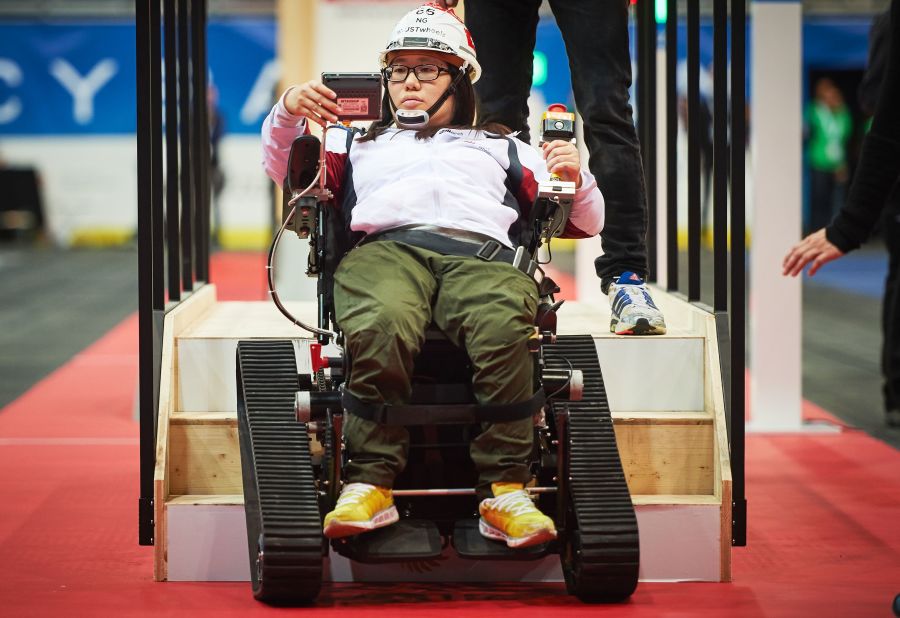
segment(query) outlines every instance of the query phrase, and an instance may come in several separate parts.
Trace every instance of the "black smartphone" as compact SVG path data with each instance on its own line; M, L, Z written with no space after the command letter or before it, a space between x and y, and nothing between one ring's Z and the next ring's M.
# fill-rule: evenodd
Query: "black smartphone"
M351 121L360 120L378 120L381 116L382 88L382 78L380 73L341 73L327 72L322 74L322 83L337 94L337 102L343 110L338 114L338 119Z

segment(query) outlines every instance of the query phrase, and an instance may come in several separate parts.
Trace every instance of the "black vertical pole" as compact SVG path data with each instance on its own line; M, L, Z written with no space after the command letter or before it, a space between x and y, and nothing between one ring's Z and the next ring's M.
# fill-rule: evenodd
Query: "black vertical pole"
M745 0L733 0L731 14L731 137L731 297L730 301L732 342L731 351L731 447L733 514L733 546L745 546L747 541L747 503L745 495L745 432L744 428L745 410L745 169L745 144L746 136L745 113L746 31L746 9Z
M152 215L153 165L153 141L151 137L158 128L153 126L153 116L150 105L153 76L149 69L151 54L151 0L136 0L136 43L137 81L136 85L137 111L138 258L139 282L138 290L139 326L140 491L139 506L139 544L152 546L154 529L153 512L155 449L154 402L152 349L154 340L153 331L153 228Z
M154 482L156 439L156 426L161 346L161 323L165 299L163 235L163 210L161 42L160 34L161 18L159 0L136 0L136 61L138 200L139 331L139 397L140 453L139 544L151 546L154 542Z
M165 237L164 226L163 174L162 69L162 47L161 30L162 22L160 0L149 0L150 12L150 21L149 25L151 45L149 63L150 97L149 105L152 116L150 139L152 143L152 179L153 185L151 211L152 215L153 263L153 308L155 312L163 312L165 305L165 260L164 241Z
M198 282L209 282L209 239L210 200L209 179L210 149L207 98L207 71L206 42L207 0L194 0L190 16L192 36L192 48L194 107L193 129L194 141L193 157L194 163L195 224L194 229L195 261L195 277Z
M701 214L700 185L701 181L700 162L700 147L701 131L707 128L700 125L700 116L699 71L700 67L699 48L699 0L688 0L687 7L687 101L688 129L688 169L687 173L688 197L688 301L700 301L700 283L701 269L700 258Z
M728 300L727 195L728 169L730 164L727 140L727 100L728 96L727 75L727 26L727 7L724 1L714 2L713 11L714 42L713 77L714 98L713 103L713 236L714 264L713 307L715 311L727 311Z
M677 231L678 219L677 139L678 133L677 72L677 39L678 23L677 0L667 0L666 43L666 181L666 245L667 289L675 292L678 288L678 260L679 256Z
M181 294L180 265L180 216L178 182L179 177L178 154L178 74L175 0L164 0L165 89L166 93L165 113L166 122L166 243L168 258L167 272L169 301L176 302L180 300Z
M648 254L648 280L653 281L657 279L656 271L657 253L656 237L657 223L656 196L657 177L656 170L656 133L657 129L656 116L656 32L654 0L639 0L638 5L638 88L637 92L638 108L638 128L642 154L648 216L647 242Z
M191 89L191 75L192 69L189 18L189 0L178 0L178 16L177 20L178 40L179 92L179 137L181 160L180 174L181 204L180 236L181 250L181 285L183 290L192 291L194 286L194 252L192 232L195 209L195 199L193 181L193 166L191 146L193 120L191 107L193 99L198 94Z

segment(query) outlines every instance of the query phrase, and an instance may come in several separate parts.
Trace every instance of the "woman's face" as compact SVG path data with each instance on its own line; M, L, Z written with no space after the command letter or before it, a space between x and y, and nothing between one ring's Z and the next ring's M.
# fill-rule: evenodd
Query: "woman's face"
M454 57L438 52L422 51L402 51L388 57L388 67L408 67L405 81L388 81L389 95L397 108L401 110L428 110L445 91L453 78L447 71L450 66L449 59ZM454 97L452 94L430 118L429 127L449 125L453 115ZM419 79L415 74L414 68L421 65L431 65L439 68L437 78L432 80ZM418 70L424 78L434 71L425 66Z

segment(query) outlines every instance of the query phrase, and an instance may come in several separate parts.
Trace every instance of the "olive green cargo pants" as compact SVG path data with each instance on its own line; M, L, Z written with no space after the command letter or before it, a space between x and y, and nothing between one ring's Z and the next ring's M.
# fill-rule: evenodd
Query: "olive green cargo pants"
M474 368L473 387L477 402L485 404L517 403L533 397L533 359L527 348L537 305L537 288L535 281L509 264L468 257L448 256L395 241L376 241L354 248L341 262L335 274L335 301L337 321L345 335L345 345L353 362L347 390L365 403L403 404L409 400L414 361L423 343L426 328L432 320L454 344L466 349ZM407 462L409 435L404 427L382 425L351 414L345 414L344 433L351 459L346 468L346 480L390 487ZM472 443L469 451L479 473L479 494L489 496L491 482L526 482L530 477L527 462L533 446L533 422L531 418L510 422L484 423L482 432Z

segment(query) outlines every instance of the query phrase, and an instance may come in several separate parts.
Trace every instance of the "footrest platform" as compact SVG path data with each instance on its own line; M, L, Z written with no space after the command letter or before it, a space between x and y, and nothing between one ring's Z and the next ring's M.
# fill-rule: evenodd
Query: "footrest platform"
M456 551L461 557L471 559L510 560L532 560L541 558L548 554L550 549L550 542L530 547L514 549L508 547L505 543L485 538L479 531L479 519L463 519L456 522L453 535L453 545Z
M431 559L438 558L442 551L442 539L436 526L433 522L425 520L401 519L399 522L376 530L355 536L332 540L332 547L340 554L352 560L364 563L379 563Z

